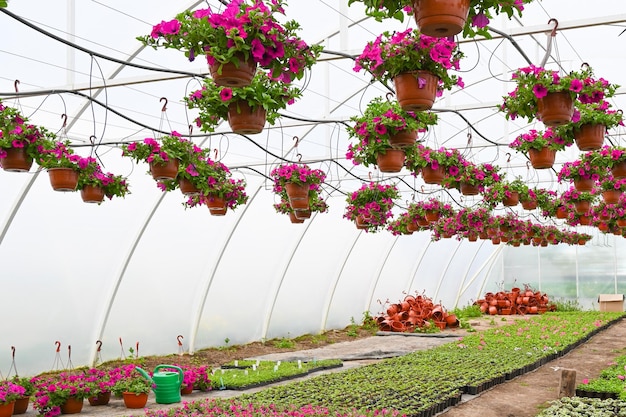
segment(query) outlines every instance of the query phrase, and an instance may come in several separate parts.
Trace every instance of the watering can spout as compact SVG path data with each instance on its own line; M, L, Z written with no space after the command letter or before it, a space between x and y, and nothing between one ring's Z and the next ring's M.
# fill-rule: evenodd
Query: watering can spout
M147 380L152 384L154 384L154 382L153 380L147 372L141 368L137 366L134 368Z

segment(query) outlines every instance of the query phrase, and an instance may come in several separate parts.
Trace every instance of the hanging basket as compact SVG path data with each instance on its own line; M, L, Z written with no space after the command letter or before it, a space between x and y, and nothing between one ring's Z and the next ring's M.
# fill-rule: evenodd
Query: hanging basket
M356 228L360 230L367 230L370 226L370 224L360 215L356 217L355 222Z
M289 212L289 216L291 223L298 224L304 223L305 220L300 218L296 217L295 213L292 211L293 212Z
M438 77L427 71L414 71L400 74L393 78L396 91L397 100L402 109L406 111L422 111L431 109L435 100L438 83Z
M574 131L574 137L579 150L584 151L589 151L599 149L602 147L604 140L604 136L606 132L606 126L599 124L585 124L580 127L581 128Z
M392 148L396 148L400 149L408 147L414 145L416 141L417 137L417 131L410 131L404 130L390 136L389 141Z
M594 180L590 178L579 178L581 179L574 180L574 186L577 191L582 192L591 192L595 184Z
M65 403L60 406L61 412L63 414L76 414L81 412L83 407L84 401L81 397L80 399L70 396Z
M538 204L539 203L535 200L526 200L521 202L522 206L525 210L533 210L537 208Z
M591 224L591 216L581 215L578 220L579 220L580 225L582 225L586 226Z
M533 168L538 169L544 169L551 168L555 161L556 151L545 147L539 150L532 148L529 149L529 157Z
M0 166L2 166L3 170L9 172L28 172L33 164L33 159L27 155L26 148L11 148L5 149L6 153L6 158L0 158Z
M75 191L78 181L78 172L70 168L49 168L48 171L50 182L53 190L61 192L70 192Z
M555 215L557 219L566 219L568 214L568 212L565 206L559 206L556 211L556 213Z
M227 207L226 203L224 199L215 195L209 194L206 198L205 202L210 211L211 215L216 216L224 216L227 211Z
M626 162L621 162L614 165L614 166L611 170L612 176L616 179L626 178Z
M150 162L150 171L153 178L158 181L169 180L175 179L178 173L179 163L178 159L172 158L165 162Z
M217 62L213 65L209 65L210 74L216 85L220 86L237 87L244 87L250 85L256 71L257 63L251 59L246 60L244 54L234 54L239 59L239 63L235 64L231 62L223 64Z
M261 105L252 108L245 102L239 101L230 104L228 110L228 122L233 132L239 134L245 135L250 134L257 134L263 131L266 120L266 111Z
M422 169L422 178L426 184L435 184L440 185L443 180L445 176L445 171L443 166L439 166L437 170L432 169L430 165L428 165Z
M547 126L560 126L570 123L574 110L573 101L569 92L551 92L539 99L537 105L538 110L537 113L538 118Z
M290 205L293 210L309 210L309 198L308 198L310 186L308 185L303 185L292 183L285 183L285 190L288 196Z
M16 400L15 403L13 411L13 415L24 414L25 414L28 409L28 407L30 402L30 398L29 396L25 396Z
M465 182L461 182L460 185L460 190L463 195L468 196L478 195L480 192L480 187L476 185L472 185Z
M581 200L583 201L575 201L574 204L575 209L576 213L580 214L584 214L588 212L590 208L590 202L585 200Z
M606 204L618 204L621 194L622 196L622 191L620 190L607 190L602 192L602 196Z
M123 401L126 408L134 409L138 409L143 408L146 406L148 398L148 394L143 393L141 394L137 394L130 392L123 392Z
M380 171L384 173L395 173L400 172L404 165L405 157L405 152L401 149L387 149L385 153L379 153L376 158L378 167Z
M421 33L433 37L441 38L454 36L462 31L469 13L470 0L414 0L413 5L415 19Z
M103 188L95 186L87 185L80 190L81 197L84 203L93 203L100 204L104 199L105 193Z
M515 191L510 191L510 196L506 196L503 200L503 205L507 207L513 207L518 205L519 201L519 192Z
M200 191L192 182L185 178L181 177L178 181L179 187L180 190L183 195L188 196L194 196L200 194Z

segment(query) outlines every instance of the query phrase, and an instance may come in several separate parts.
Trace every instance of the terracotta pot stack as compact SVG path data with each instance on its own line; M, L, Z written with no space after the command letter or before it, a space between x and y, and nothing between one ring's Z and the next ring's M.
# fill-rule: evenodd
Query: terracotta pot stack
M495 293L487 292L484 298L477 300L474 304L480 306L481 311L485 314L495 315L530 314L541 314L549 310L554 312L555 306L549 304L549 299L547 295L538 291L534 291L528 287L524 291L517 288L512 288L511 291L502 291Z
M430 319L442 330L448 327L454 327L458 326L458 321L455 315L447 312L445 308L440 304L434 304L431 298L422 295L407 295L404 300L388 306L385 314L375 317L381 331L404 332L412 332L419 328L423 328L431 325Z

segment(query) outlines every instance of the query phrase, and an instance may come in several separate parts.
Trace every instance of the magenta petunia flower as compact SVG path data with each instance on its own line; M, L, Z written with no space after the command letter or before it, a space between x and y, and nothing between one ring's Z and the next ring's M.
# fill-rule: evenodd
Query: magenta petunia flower
M547 95L548 91L546 87L540 84L535 84L537 85L533 86L533 92L536 98L539 99L544 97Z
M220 92L220 97L222 101L227 101L231 100L233 96L232 89L227 87L224 87Z
M583 87L583 83L581 80L577 79L573 79L571 82L570 86L570 90L578 93L579 92L581 91Z
M479 28L483 28L487 26L489 24L489 20L485 14L481 12L481 13L478 14L472 17L472 25Z

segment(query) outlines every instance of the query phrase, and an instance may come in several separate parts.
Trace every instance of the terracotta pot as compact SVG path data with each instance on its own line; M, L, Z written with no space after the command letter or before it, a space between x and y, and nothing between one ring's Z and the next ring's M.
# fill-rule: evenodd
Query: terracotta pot
M568 214L567 210L565 206L559 206L556 211L556 218L561 219L566 219Z
M544 169L551 168L555 162L556 151L545 147L540 150L537 150L533 148L529 149L529 157L533 168L538 169Z
M570 123L574 110L572 97L569 92L551 92L538 100L537 107L537 117L547 126L560 126Z
M294 212L289 212L289 215L291 223L298 224L304 223L304 221L306 220L297 218Z
M460 186L460 190L462 194L467 196L478 195L480 192L479 186L475 185L472 185L461 181Z
M235 133L244 135L251 134L257 134L263 131L266 120L266 111L262 106L258 106L253 109L249 106L247 102L240 101L229 104L228 115L228 121L232 131Z
M510 307L506 307L501 309L500 314L505 315L510 315L512 310Z
M621 194L622 196L622 191L618 190L607 190L602 192L602 195L604 200L606 204L618 204Z
M440 219L440 214L438 211L432 210L427 210L425 213L425 217L428 222L429 220L429 223L433 223Z
M123 397L124 405L128 408L135 409L144 408L147 403L148 398L148 394L137 394L129 392L124 392Z
M441 330L444 331L447 325L447 323L445 321L434 321L435 325Z
M536 209L538 205L537 201L533 200L527 200L521 202L522 206L525 210L532 210Z
M430 72L424 71L415 71L408 73L403 73L398 75L393 79L396 91L397 100L403 110L408 111L422 111L431 109L435 100L438 82L438 78Z
M574 204L575 209L576 213L580 214L584 214L588 212L590 208L590 202L588 201L575 201Z
M158 181L176 179L178 172L179 163L178 159L173 158L163 163L153 162L150 163L150 171L153 178Z
M491 239L492 243L492 244L497 245L501 243L501 237L494 237Z
M109 391L105 392L101 392L98 396L94 397L90 397L89 396L88 401L91 406L97 406L106 405L110 402L111 392Z
M70 192L75 191L78 181L78 172L70 168L49 168L48 171L50 182L53 190L61 192Z
M432 169L430 164L422 169L422 178L426 184L441 184L441 183L445 176L445 171L443 166L439 166L436 170Z
M516 191L511 191L510 193L510 197L505 197L503 200L503 205L507 207L510 207L517 206L519 202L519 193Z
M309 210L309 199L308 197L310 188L309 185L303 185L292 183L285 183L285 190L288 196L290 205L293 210Z
M62 414L76 414L81 412L83 407L84 402L82 398L78 399L74 397L69 397L65 403L60 406Z
M22 414L23 414L27 412L30 401L30 397L26 396L16 400L15 403L13 411L13 415Z
M414 145L416 141L417 137L417 131L412 131L404 130L390 136L389 141L390 145L394 148L398 148L400 149Z
M617 226L622 228L626 227L626 219L618 219L616 220Z
M606 130L606 126L599 124L585 124L580 127L581 128L574 131L574 137L579 150L584 151L589 151L599 149L602 147Z
M4 404L0 404L0 417L10 417L13 415L14 409L15 401L11 401L11 402Z
M376 158L378 167L381 172L386 173L395 173L400 172L404 165L405 157L405 152L400 149L387 149L385 153L379 153Z
M602 232L607 232L609 231L609 227L607 223L601 222L597 225L597 228Z
M210 214L214 216L222 216L226 215L228 209L226 206L222 208L209 208Z
M580 225L590 225L591 223L591 216L581 215L578 220L579 220Z
M478 239L478 235L474 233L468 233L467 237L468 241L473 242L477 241Z
M468 17L470 2L469 0L414 0L413 6L415 19L421 33L434 37L451 37L461 32Z
M458 319L456 315L454 314L448 314L445 319L448 326L453 327L457 326L458 324Z
M201 192L200 191L193 183L186 178L180 177L178 181L179 188L182 194L186 196L192 196L197 195Z
M207 207L212 208L217 208L215 209L223 208L227 205L226 204L223 198L217 197L219 196L209 194L206 198L206 203Z
M616 179L626 178L626 162L619 162L621 163L616 164L611 170L613 177Z
M0 165L5 171L10 172L28 172L33 164L33 159L27 155L26 148L8 148L10 149L5 149L6 153L6 158L0 158Z
M592 190L595 184L594 180L590 178L579 178L581 179L574 180L574 186L577 191L582 192L586 191L588 192Z
M104 190L100 187L86 185L80 191L83 202L88 203L95 203L100 204L103 200L105 195Z
M391 324L391 331L396 332L404 332L406 329L405 325L399 321L392 321Z
M311 210L294 210L294 214L296 218L303 220L309 219L310 218L312 214Z
M210 73L215 83L220 86L238 87L242 87L250 85L257 68L257 63L252 59L246 60L244 54L235 54L239 59L239 64L229 63L224 64L218 63L209 66Z
M193 384L189 384L189 385L182 387L181 388L181 395L188 395L192 394L193 390Z
M489 314L492 315L496 315L498 311L496 306L490 306L488 310Z
M430 224L428 220L424 217L420 216L416 218L417 224L421 227L425 227L429 225Z
M368 229L370 226L370 225L363 217L363 216L358 215L355 221L355 224L357 228L357 229L364 230Z
M538 308L535 304L535 306L530 306L528 309L527 313L530 314L537 314L538 312Z

